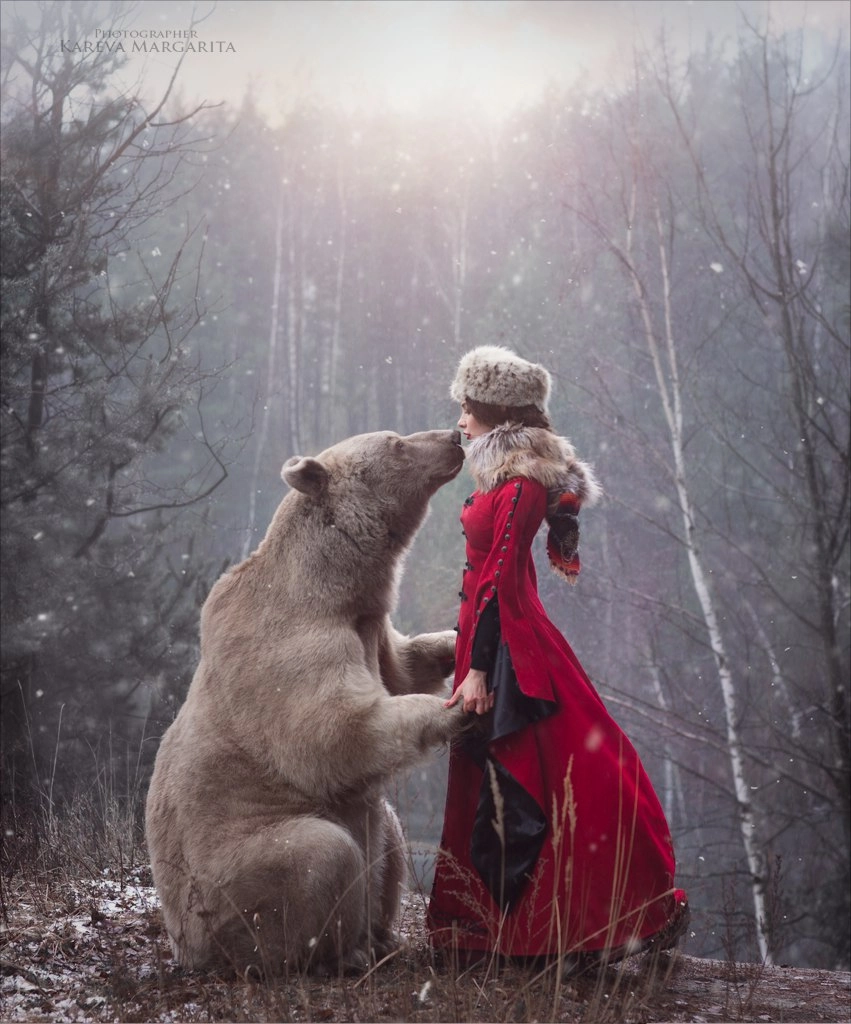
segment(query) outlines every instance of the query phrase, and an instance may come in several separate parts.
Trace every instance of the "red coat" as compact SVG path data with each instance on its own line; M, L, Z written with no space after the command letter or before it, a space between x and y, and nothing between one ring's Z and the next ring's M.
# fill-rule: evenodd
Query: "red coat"
M478 745L462 740L452 747L443 835L427 917L432 944L526 956L630 947L662 931L675 915L674 884L675 859L669 829L655 792L632 745L610 715L566 640L550 621L539 599L531 546L547 511L547 488L535 479L515 477L467 500L461 519L468 544L457 637L455 687L467 676L477 621L489 602L497 600L502 642L507 646L516 679L510 725L493 730ZM512 898L505 898L504 882L487 875L498 864L503 878L514 871Z

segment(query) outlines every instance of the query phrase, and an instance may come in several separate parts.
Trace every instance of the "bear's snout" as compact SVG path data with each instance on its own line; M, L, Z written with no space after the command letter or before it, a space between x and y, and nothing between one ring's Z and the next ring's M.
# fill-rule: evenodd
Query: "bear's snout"
M461 433L457 430L452 430L448 437L449 447L446 449L448 457L448 467L443 471L439 470L436 476L436 481L442 485L455 477L459 472L465 461L465 453L461 443Z
M464 463L465 455L461 442L461 431L455 430L433 430L409 435L403 439L419 465L422 481L429 481L432 487L439 487L456 476Z

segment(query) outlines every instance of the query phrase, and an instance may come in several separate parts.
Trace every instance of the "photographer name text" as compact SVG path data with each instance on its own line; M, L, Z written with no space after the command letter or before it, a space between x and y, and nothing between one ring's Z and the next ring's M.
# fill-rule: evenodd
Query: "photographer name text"
M193 53L203 53L212 54L237 52L233 43L226 41L197 39L198 33L193 30L160 30L150 29L128 30L98 30L94 31L96 38L79 41L61 39L60 51L84 56L99 53L170 53L174 54Z

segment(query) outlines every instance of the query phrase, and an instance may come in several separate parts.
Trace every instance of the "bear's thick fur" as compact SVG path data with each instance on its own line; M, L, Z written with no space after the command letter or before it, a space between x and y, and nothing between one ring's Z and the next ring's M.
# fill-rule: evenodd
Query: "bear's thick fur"
M458 472L464 460L458 433L446 430L401 437L388 431L349 438L314 458L292 457L281 472L290 487L257 551L218 580L202 608L200 662L181 710L161 741L147 800L146 832L155 883L176 957L187 967L257 968L270 973L307 968L330 970L357 968L392 947L406 857L398 819L382 794L386 779L460 732L466 719L458 707L447 709L437 692L453 666L455 633L448 631L405 638L389 622L403 555L424 518L430 496Z

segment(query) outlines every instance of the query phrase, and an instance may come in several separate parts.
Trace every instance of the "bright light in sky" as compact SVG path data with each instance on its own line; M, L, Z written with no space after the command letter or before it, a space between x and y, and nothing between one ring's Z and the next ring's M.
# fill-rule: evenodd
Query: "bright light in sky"
M480 3L474 11L469 5L445 0L441 3L403 3L359 5L348 10L352 16L336 66L350 76L350 83L375 98L383 96L390 105L406 110L439 103L472 101L495 113L538 95L547 77L573 77L582 66L582 48L577 40L548 38L531 19L520 16L515 2ZM365 7L371 8L369 18L363 17Z
M352 108L383 106L409 113L433 107L439 112L466 103L495 115L536 98L550 81L567 86L579 78L591 87L615 82L628 70L633 41L651 43L663 26L678 49L702 45L709 30L719 40L734 40L741 23L739 11L758 21L769 13L775 27L806 26L824 31L828 41L847 31L848 0L599 0L229 0L144 0L124 5L137 11L131 28L137 31L177 31L188 28L193 11L202 18L193 41L209 49L187 54L180 76L180 89L186 100L240 102L250 82L261 110L273 120L285 113L295 99L307 94ZM162 83L177 60L175 53L150 52L132 52L130 71L134 78L143 72L150 85ZM15 4L2 0L4 11Z
M467 101L495 113L537 96L548 79L566 81L580 72L589 52L589 32L550 32L547 24L553 13L543 15L536 0L364 0L290 0L283 2L245 0L239 3L219 4L199 29L199 38L230 42L237 51L203 59L197 54L187 61L182 74L184 89L204 98L238 99L250 79L263 106L308 92L350 107L385 105L403 112ZM192 10L190 3L162 3L144 2L139 24L176 26L187 24ZM578 27L588 22L589 4L569 2ZM598 24L604 25L606 4L594 3ZM546 8L566 6L549 0Z

